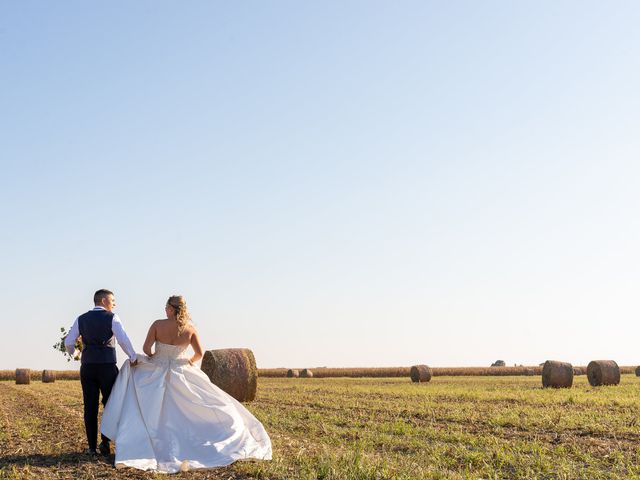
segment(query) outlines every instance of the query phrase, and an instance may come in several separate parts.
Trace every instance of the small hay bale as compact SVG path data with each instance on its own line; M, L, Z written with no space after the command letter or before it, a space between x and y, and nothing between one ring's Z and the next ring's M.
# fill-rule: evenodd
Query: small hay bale
M587 367L587 375L590 385L594 387L606 385L618 385L620 382L620 369L616 362L612 360L596 360L590 362Z
M586 367L582 367L578 366L577 367L573 367L574 372L574 376L585 375L586 373Z
M201 366L202 371L208 376L211 382L233 397L240 402L251 401L255 399L258 375L255 358L253 352L249 349L233 348L235 349L226 349L208 350L204 354Z
M570 363L557 361L548 360L544 364L542 372L542 383L544 388L550 387L555 388L570 388L573 382L574 372L572 365Z
M20 368L15 370L15 380L16 384L30 384L30 369L20 369Z
M425 365L413 365L410 370L410 375L412 382L429 382L432 377L432 370L429 366Z
M637 368L636 366L635 372L636 376L640 376L640 366L638 366Z
M51 383L55 382L56 378L56 376L55 371L51 370L43 370L42 373L42 382L45 383Z
M299 375L302 378L313 378L313 373L310 369L306 369L306 368L302 370Z
M298 370L296 369L288 369L287 374L286 376L289 378L296 378L300 376L300 374Z

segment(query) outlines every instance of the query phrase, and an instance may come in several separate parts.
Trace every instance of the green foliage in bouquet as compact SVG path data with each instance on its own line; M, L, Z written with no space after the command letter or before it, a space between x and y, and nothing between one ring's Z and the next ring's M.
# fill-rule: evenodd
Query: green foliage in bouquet
M64 343L68 333L63 326L60 329L61 334L62 334L59 341L53 345L54 350L62 352L66 358L68 362L72 360L79 360L80 357L76 358L69 354L66 350ZM75 344L75 347L77 351L81 352L83 346L81 341L81 337L78 337Z

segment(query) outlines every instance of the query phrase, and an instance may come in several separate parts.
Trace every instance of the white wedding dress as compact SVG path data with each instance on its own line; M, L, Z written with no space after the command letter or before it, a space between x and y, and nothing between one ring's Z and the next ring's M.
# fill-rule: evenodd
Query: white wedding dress
M132 368L126 361L119 373L102 416L101 432L115 442L115 467L126 466L165 473L224 466L243 459L257 459L270 460L272 455L271 441L263 426L242 404L213 384L204 372L189 364L185 346L176 346L157 342L154 357L138 356L139 363Z

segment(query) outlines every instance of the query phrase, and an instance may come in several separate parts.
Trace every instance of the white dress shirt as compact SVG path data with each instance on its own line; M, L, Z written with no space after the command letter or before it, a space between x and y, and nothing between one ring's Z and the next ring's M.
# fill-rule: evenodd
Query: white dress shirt
M137 355L127 335L117 314L114 314L112 321L112 330L117 341L123 351L127 354L131 361L136 361ZM75 352L75 343L80 334L79 330L78 319L76 319L65 339L65 348L68 353L73 356ZM97 305L92 311L101 310L107 310Z

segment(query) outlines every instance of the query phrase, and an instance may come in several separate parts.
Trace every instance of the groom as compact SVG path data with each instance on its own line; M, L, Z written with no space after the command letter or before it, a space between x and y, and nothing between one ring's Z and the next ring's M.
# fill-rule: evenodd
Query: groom
M117 314L112 312L115 305L115 299L112 292L104 288L95 292L94 297L95 308L77 317L65 340L65 348L70 355L77 356L79 352L75 351L75 344L78 337L82 337L83 350L81 356L80 376L83 394L84 408L84 420L88 444L88 453L96 456L98 426L99 394L102 393L102 402L105 406L118 373L116 362L115 339L129 357L131 362L136 362L136 353L123 327ZM110 439L102 435L99 448L101 455L110 455Z

